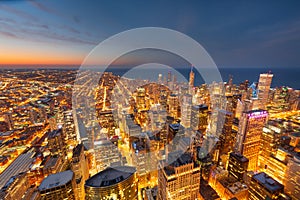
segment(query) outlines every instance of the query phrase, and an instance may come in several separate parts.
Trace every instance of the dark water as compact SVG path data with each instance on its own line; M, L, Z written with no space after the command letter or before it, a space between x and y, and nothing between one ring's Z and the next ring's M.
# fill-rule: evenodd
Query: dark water
M254 82L258 82L260 72L261 73L265 73L271 71L273 74L272 87L276 87L285 86L291 87L295 89L300 89L300 68L272 68L274 69L266 68L219 68L220 73L222 77L223 81L228 81L230 75L234 76L233 77L233 83L238 84L248 79L250 83ZM154 81L156 81L160 72L163 76L167 76L168 72L170 71L177 76L177 81L184 81L188 80L190 69L188 68L176 68L176 70L169 68L171 69L163 68L165 69L153 68L136 68L132 69L124 67L119 67L117 68L111 68L106 71L110 71L117 75L124 76L130 78L148 79ZM205 83L203 79L194 69L195 75L195 86Z

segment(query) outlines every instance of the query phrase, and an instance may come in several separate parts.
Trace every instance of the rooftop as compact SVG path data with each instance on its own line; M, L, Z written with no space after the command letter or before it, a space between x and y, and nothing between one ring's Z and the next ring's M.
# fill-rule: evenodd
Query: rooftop
M64 185L72 180L74 174L71 170L67 170L59 173L49 175L48 177L44 179L38 188L40 191L57 187Z
M82 147L83 149L83 144L81 143L77 145L73 150L73 157L79 157L81 153Z
M262 185L269 191L273 193L274 192L280 190L284 189L283 188L283 185L278 182L266 174L267 173L262 172L261 173L255 174L252 178L259 182Z
M238 153L231 152L230 155L231 156L242 162L249 162L249 159L242 155Z
M134 167L126 166L117 166L119 167L110 168L110 167L96 174L90 178L86 181L85 185L91 187L105 187L113 185L118 183L129 178L130 177L136 172L136 169Z
M193 163L193 160L191 154L187 153L183 153L182 155L182 151L174 151L176 152L169 153L168 156L168 162L170 162L172 163L165 167L164 168L164 169L167 174L167 175L171 175L175 173L175 168L178 167L192 163ZM194 164L196 164L195 162Z

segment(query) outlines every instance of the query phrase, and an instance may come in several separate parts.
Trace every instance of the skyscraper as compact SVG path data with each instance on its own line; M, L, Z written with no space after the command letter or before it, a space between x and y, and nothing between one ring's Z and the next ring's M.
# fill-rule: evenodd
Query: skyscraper
M184 153L177 159L168 166L163 167L165 161L160 162L160 168L158 172L158 200L184 199L196 199L199 197L200 181L200 165L194 162L191 155L188 153ZM168 157L173 156L169 154ZM168 159L175 160L170 158Z
M168 98L168 111L169 115L175 118L176 119L178 119L180 116L180 110L179 99L178 95L174 94L171 94Z
M278 199L281 193L283 193L284 186L263 172L262 172L252 176L250 184L249 193L249 200L257 200L274 199Z
M88 200L108 200L112 199L125 200L138 200L138 180L136 176L136 170L134 167L124 166L119 166L121 167L108 168L96 174L87 180L85 184L86 198Z
M263 131L261 137L261 144L259 157L258 161L258 165L260 169L263 169L267 167L270 159L271 155L275 155L278 148L280 144L280 137L282 136L281 131L281 129L276 127L277 126L272 126L271 121L269 121L267 125L263 128Z
M285 192L289 195L290 195L293 200L299 199L300 195L300 154L299 152L297 156L296 154L293 158L289 159L287 166L286 176L284 186L285 184Z
M253 110L245 112L244 112L241 117L239 124L236 147L236 151L240 153L249 159L248 171L252 171L250 170L256 171L257 169L259 150L260 152L260 139L262 134L263 128L265 125L268 115L267 111L263 110Z
M145 94L146 96L145 92L145 88L141 88L143 87L139 88L138 88L137 92L136 101L137 108L138 110L142 110L146 109L146 103Z
M181 108L181 123L185 128L189 128L191 125L191 116L192 100L192 95L188 94L185 94L183 97L183 102Z
M208 106L201 104L202 105L198 105L192 106L191 123L191 128L194 130L199 130L203 132L206 130L208 123Z
M222 155L228 155L228 152L232 151L233 149L235 139L235 135L232 134L233 115L232 113L225 110L218 110L218 114L217 119L218 119L216 123L217 128L216 129L216 134L219 138L218 145L219 153L220 157Z
M194 77L193 66L191 66L191 70L189 76L189 86L191 90L194 86Z
M230 154L228 166L227 171L228 169L229 175L230 175L241 181L242 180L244 175L247 171L249 160L245 157L242 155L238 153L231 152Z
M41 196L41 199L63 199L74 200L76 195L75 193L76 191L76 186L74 173L70 170L50 175L48 177L44 179L38 188L39 191Z
M87 160L84 153L84 147L82 143L80 144L78 144L73 150L73 155L71 164L71 168L75 175L76 186L77 194L77 199L82 200L85 198L84 185L85 181L89 176L89 170Z
M272 80L273 76L273 74L269 73L262 73L264 74L260 74L258 85L258 99L259 99L261 104L260 109L266 109L266 105L268 101L269 90L270 90Z

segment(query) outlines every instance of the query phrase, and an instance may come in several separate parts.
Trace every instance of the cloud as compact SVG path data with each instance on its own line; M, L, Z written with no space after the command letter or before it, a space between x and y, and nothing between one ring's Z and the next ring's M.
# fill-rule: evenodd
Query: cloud
M14 8L10 6L8 6L2 4L0 5L0 9L1 9L12 14L24 19L31 20L37 20L35 19L37 18L32 15L22 11Z
M32 0L31 0L27 2L29 2L29 3L40 10L45 11L43 12L47 12L51 14L58 14L55 10L48 7L43 4L42 4L39 2Z
M73 16L73 21L77 23L78 24L79 24L81 20L80 19L78 16Z
M14 38L19 38L19 37L12 33L4 31L0 31L0 34L7 37Z

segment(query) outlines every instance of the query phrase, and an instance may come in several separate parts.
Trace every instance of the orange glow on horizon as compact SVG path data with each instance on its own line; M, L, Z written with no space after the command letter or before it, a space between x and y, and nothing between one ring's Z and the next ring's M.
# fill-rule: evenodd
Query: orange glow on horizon
M6 56L4 57L0 56L0 65L80 65L83 61L85 56L81 57L70 58L66 57L62 57L38 56L30 56L30 57L26 55L20 56L21 55L16 56L10 55L12 56Z

